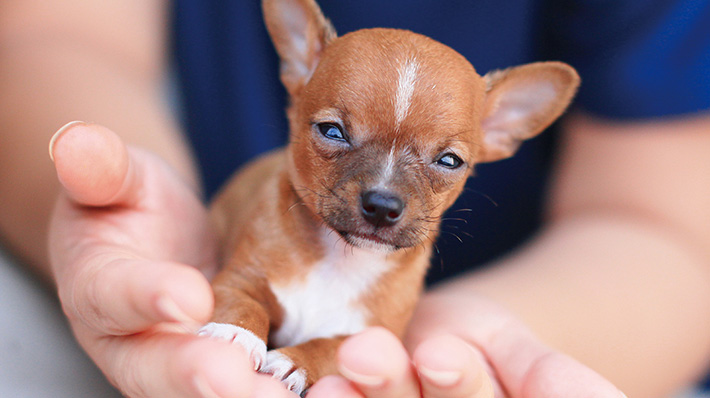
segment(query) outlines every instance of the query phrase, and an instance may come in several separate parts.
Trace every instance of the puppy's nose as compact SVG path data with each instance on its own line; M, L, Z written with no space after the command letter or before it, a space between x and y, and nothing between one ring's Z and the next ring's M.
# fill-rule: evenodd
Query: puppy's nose
M405 206L403 201L398 197L392 193L379 191L367 191L362 196L362 212L365 220L376 227L387 226L391 226L397 223L401 218Z

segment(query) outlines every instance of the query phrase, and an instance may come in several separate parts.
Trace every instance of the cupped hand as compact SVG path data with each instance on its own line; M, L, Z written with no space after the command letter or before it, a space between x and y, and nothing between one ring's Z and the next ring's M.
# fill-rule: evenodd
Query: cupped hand
M372 328L348 339L340 348L338 362L342 376L332 376L322 379L310 390L308 398L539 398L624 398L623 394L609 382L593 371L565 355L555 351L541 343L528 329L503 309L483 299L470 295L463 297L459 294L429 294L422 301L415 314L404 344L383 328Z
M195 192L163 161L149 152L126 147L117 135L104 127L72 122L55 134L49 147L58 176L64 188L55 209L50 229L50 254L53 274L62 305L78 341L114 385L129 397L287 397L289 393L278 383L265 376L257 376L243 350L225 343L197 337L193 332L211 316L213 298L208 279L216 269L216 244L211 233L206 210Z

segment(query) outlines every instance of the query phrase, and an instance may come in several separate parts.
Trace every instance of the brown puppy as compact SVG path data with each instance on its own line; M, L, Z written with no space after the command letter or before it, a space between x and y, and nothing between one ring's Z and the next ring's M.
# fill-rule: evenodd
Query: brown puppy
M224 268L213 282L216 304L213 320L199 333L232 341L247 348L257 370L273 375L299 394L324 375L336 373L335 352L344 338L369 326L380 325L402 336L421 290L442 213L457 199L475 164L511 157L522 141L538 134L561 114L572 99L580 80L572 67L556 62L531 64L479 76L469 62L451 48L410 31L369 28L338 37L314 0L263 0L266 24L282 63L281 78L289 94L290 143L287 147L262 157L237 174L214 202L213 213L223 240Z

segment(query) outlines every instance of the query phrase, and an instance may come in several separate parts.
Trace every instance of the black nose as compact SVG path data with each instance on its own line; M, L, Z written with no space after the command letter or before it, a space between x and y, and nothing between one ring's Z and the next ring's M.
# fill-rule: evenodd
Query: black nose
M364 218L371 224L377 227L386 226L391 226L397 223L401 218L405 206L403 201L395 195L387 192L375 191L367 191L362 196L362 210Z

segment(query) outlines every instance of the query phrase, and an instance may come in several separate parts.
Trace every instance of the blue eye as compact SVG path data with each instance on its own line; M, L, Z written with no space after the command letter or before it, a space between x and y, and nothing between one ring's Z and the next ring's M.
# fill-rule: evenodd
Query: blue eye
M318 123L317 127L320 133L325 137L334 140L347 142L347 139L341 127L335 124L331 123Z
M459 157L451 153L446 153L439 158L436 162L438 166L439 165L451 169L455 169L461 166L463 162Z

